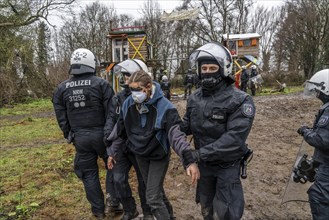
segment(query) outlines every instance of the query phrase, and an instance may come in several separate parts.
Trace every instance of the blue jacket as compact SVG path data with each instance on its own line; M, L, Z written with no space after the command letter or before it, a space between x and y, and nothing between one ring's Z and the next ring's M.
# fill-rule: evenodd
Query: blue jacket
M153 89L154 93L148 101L142 104L145 111L146 112L140 113L131 95L126 99L122 106L119 119L108 140L112 142L112 146L108 150L108 154L111 156L115 155L120 144L120 140L127 140L127 146L134 154L154 160L161 159L170 153L170 146L172 146L176 153L182 158L182 152L190 148L190 144L187 142L185 133L180 130L181 119L175 106L165 98L159 84L153 81Z

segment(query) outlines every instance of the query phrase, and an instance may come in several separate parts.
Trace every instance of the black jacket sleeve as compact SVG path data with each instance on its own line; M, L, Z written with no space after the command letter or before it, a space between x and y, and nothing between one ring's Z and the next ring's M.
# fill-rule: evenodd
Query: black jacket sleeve
M106 121L104 128L104 137L107 138L108 138L112 131L119 117L120 109L120 104L118 103L118 99L117 95L116 95L112 97L109 108L107 116Z
M312 146L318 149L322 150L329 151L329 107L323 111L323 112L316 123L313 129L310 129L303 134L303 136L306 142Z
M63 99L63 90L61 84L60 84L53 94L53 98L52 100L56 116L59 126L63 133L64 138L67 138L71 129L68 118L67 113L67 109Z
M108 113L109 115L109 111L111 108L111 101L114 95L114 92L112 88L108 82L104 80L102 80L101 86L103 98L103 105L105 114L105 118L107 118Z
M180 126L181 131L185 133L186 135L190 135L192 134L189 124L190 126L190 119L191 109L188 104L190 102L187 102L186 112L183 118L183 121L181 121Z

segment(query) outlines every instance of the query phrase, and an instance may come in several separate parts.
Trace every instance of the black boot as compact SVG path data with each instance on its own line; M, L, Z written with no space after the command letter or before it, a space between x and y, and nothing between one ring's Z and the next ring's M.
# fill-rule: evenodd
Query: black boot
M122 220L130 220L136 218L139 214L139 213L136 209L132 212L125 212L121 219Z
M106 217L104 213L93 213L93 215L92 219L95 220L102 220L106 218L104 217Z
M154 220L154 218L152 214L147 214L145 215L144 215L142 219L145 220Z
M106 195L106 200L105 211L104 211L106 215L113 216L117 214L119 214L123 213L123 209L122 205L118 202L113 202L109 194Z

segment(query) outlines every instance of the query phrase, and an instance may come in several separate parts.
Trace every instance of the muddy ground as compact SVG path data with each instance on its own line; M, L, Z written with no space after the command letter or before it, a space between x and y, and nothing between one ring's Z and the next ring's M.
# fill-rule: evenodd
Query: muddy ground
M289 95L259 96L254 97L254 101L256 106L256 115L252 129L247 142L254 152L253 160L250 164L248 172L248 178L242 181L245 194L245 208L243 219L304 219L311 219L310 211L308 203L298 202L291 202L281 205L282 198L286 187L286 183L288 179L300 145L302 141L302 137L297 134L297 129L304 123L311 126L315 115L322 103L316 99L304 99L301 93ZM185 176L181 170L178 158L174 156L169 171L166 178L165 190L174 207L174 211L178 219L202 219L200 213L200 206L194 203L195 188L189 185L189 179ZM173 101L181 113L184 111L186 102L184 101Z

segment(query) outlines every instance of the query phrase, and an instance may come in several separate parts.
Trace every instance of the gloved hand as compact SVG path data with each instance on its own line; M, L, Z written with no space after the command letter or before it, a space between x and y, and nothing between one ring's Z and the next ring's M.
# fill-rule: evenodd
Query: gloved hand
M306 130L311 129L307 126L304 126L300 127L297 131L297 133L301 135L302 136L303 136Z
M66 139L68 144L74 143L75 134L71 131L70 131Z
M106 139L108 138L106 136L105 138L104 136L103 141L106 147L110 147L112 143Z
M183 151L183 163L185 167L188 167L190 164L195 163L200 161L200 157L199 152L198 150L190 150L192 149Z

